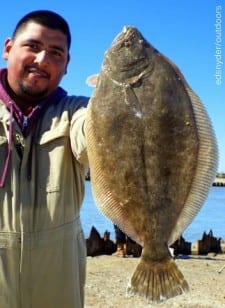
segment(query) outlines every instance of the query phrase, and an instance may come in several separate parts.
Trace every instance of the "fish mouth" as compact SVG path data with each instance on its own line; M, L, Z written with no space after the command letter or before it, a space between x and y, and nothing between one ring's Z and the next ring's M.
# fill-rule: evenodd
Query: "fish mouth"
M105 55L105 60L104 67L108 67L108 71L115 72L119 72L129 74L129 76L136 74L145 69L149 64L149 60L148 51L150 46L141 34L136 28L129 26L124 26L122 31L113 41L109 49Z
M147 66L149 62L148 59L147 59L144 57L135 59L130 59L130 61L128 61L127 65L124 65L121 69L121 71L125 71L130 70L131 66L135 66L137 65L141 68L143 68Z

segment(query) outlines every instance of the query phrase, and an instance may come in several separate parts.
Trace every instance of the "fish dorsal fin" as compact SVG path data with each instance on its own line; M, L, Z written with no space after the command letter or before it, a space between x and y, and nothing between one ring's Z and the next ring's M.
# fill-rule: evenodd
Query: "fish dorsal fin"
M199 139L199 150L197 166L196 172L192 182L192 186L184 207L179 217L171 235L169 240L169 244L171 244L178 239L181 234L187 227L192 221L201 207L204 203L208 195L211 186L212 186L217 168L218 162L218 152L215 134L210 120L206 111L198 96L194 93L186 83L185 87L190 98L192 102L192 105L198 131Z

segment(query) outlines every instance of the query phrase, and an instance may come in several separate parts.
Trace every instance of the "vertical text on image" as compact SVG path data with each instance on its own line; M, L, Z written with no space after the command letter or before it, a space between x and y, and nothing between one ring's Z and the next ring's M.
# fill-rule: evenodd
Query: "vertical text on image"
M215 22L215 58L216 62L215 71L215 75L216 85L221 85L222 83L222 67L223 63L222 58L222 7L223 6L220 5L216 6L216 12L215 10L216 15Z

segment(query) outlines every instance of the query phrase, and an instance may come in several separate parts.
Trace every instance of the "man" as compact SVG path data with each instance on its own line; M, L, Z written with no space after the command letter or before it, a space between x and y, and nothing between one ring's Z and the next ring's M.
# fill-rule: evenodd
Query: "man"
M85 112L88 99L84 97L68 96L64 90L58 86L62 77L66 72L69 61L70 31L66 21L59 15L49 11L35 11L25 16L17 25L12 38L7 39L4 46L3 57L8 62L7 69L0 70L0 307L5 308L60 308L83 307L84 301L85 266L86 258L85 244L79 216L80 208L84 193L84 171L87 160L84 130L85 120Z
M114 256L121 257L125 257L127 253L126 237L127 237L125 233L122 231L120 229L117 225L114 224L115 235L116 243L117 248L115 253L113 253Z

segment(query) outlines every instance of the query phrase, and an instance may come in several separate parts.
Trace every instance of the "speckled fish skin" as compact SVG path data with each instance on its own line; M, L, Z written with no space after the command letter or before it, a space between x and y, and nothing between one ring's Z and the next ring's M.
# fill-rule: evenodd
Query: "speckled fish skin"
M157 302L180 294L188 290L188 285L182 274L177 267L168 250L168 245L174 242L191 222L204 203L216 174L217 166L217 149L215 137L210 120L204 107L197 96L188 85L178 68L169 60L148 43L137 29L127 26L116 38L105 54L103 64L99 76L96 88L91 98L86 123L86 132L93 194L98 208L127 234L143 246L142 256L139 263L132 276L128 289L129 294L138 294L146 297L148 301Z

